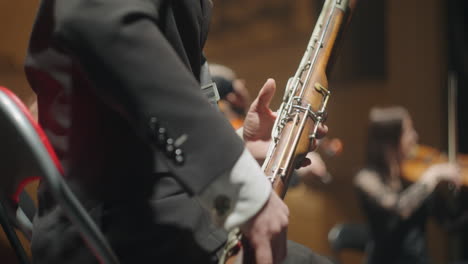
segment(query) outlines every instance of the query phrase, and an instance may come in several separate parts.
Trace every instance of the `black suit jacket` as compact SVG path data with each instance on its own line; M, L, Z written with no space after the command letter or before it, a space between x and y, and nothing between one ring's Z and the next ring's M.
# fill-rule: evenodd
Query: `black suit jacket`
M150 124L151 117L158 118L159 126L166 128L168 137L175 140L183 136L187 138L180 148L184 154L184 164L179 164L170 158L166 162L169 169L191 193L198 193L215 178L231 168L243 150L243 144L220 113L214 111L200 92L199 75L201 66L204 61L202 50L207 34L210 9L208 1L180 0L176 1L148 0L43 0L31 37L26 66L26 71L29 82L38 95L41 124L47 132L65 163L69 177L87 178L91 182L104 180L118 188L116 181L125 183L122 191L128 192L129 174L144 175L153 172L153 156L158 144L154 137L156 133ZM130 182L138 181L139 176L135 176Z
M183 227L190 231L205 230L196 236L203 237L214 230L205 212L189 196L200 192L217 177L231 169L243 150L243 143L220 112L214 110L200 91L200 69L204 61L202 50L207 34L211 5L209 0L42 0L32 33L25 68L30 85L38 96L39 120L64 165L68 182L102 227L106 225L100 217L107 214L109 219L119 218L133 210L128 204L153 198L157 201L139 211L149 210L154 223L166 225L172 221L175 228ZM63 220L47 193L47 188L42 186L33 251L37 256L52 243L61 248L75 230L58 230L57 223ZM127 221L124 225L115 225L114 229L125 228L129 225L139 225L137 220ZM108 228L107 234L112 243L112 228ZM219 246L221 242L209 244L210 249ZM120 204L129 210L118 210ZM179 144L171 146L171 139ZM160 240L169 238L165 235Z

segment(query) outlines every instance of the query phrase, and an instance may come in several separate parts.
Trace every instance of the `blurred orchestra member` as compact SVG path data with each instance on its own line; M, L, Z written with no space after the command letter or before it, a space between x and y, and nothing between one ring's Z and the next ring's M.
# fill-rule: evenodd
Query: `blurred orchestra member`
M418 136L413 126L412 120L407 110L401 107L390 107L386 108L373 108L370 112L370 122L368 130L367 157L365 167L355 176L355 183L363 209L367 217L370 229L371 239L369 250L368 263L373 264L400 263L422 264L430 262L426 245L425 226L429 216L429 211L432 194L438 185L443 181L459 186L460 182L460 172L457 166L447 163L442 163L431 166L420 175L419 180L411 184L406 184L402 177L402 163L408 156L417 143Z
M220 100L218 103L220 109L228 119L233 127L236 129L242 127L243 121L250 105L250 95L244 80L237 77L234 71L226 66L218 64L210 64L210 71L213 80L216 84L219 92Z

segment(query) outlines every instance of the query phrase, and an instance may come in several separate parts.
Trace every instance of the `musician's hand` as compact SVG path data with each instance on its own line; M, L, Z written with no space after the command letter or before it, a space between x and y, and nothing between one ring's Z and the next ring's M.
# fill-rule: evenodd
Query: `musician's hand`
M266 264L281 263L286 256L287 231L289 212L289 210L282 200L278 197L276 193L272 191L269 199L264 206L258 213L242 226L240 227L243 234L248 240L255 253L255 259L257 264Z
M442 163L433 165L427 169L423 175L423 180L428 181L432 181L434 185L444 181L451 183L458 189L462 182L460 167L456 165L449 163Z
M310 165L300 168L296 171L300 178L301 177L302 181L308 184L316 184L317 182L326 183L331 180L330 175L327 170L325 163L317 152L309 152L306 157L310 161Z
M271 110L269 106L272 99L274 95L276 87L276 82L272 79L268 79L260 91L258 95L251 105L247 114L244 121L243 137L245 141L254 141L259 140L268 141L271 136L271 131L274 124L276 118L276 114Z
M274 95L276 87L276 82L272 79L268 79L260 91L257 97L252 103L244 121L243 136L245 142L258 140L267 141L271 140L271 131L277 116L270 108L270 102ZM317 134L317 139L323 138L327 134L328 130L327 125L320 125ZM317 146L317 142L311 142L310 150L313 151Z

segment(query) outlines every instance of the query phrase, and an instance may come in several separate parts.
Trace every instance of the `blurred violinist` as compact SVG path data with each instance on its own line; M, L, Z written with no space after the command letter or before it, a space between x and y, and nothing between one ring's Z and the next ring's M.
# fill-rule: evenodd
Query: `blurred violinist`
M431 201L435 197L433 194L437 186L442 182L447 182L458 188L461 182L460 169L455 165L448 163L441 163L431 166L422 173L417 181L411 184L406 183L402 177L402 166L403 162L417 144L418 136L413 126L412 120L407 110L401 107L390 107L386 108L373 108L370 112L367 149L367 158L365 166L355 177L355 182L361 203L368 220L371 237L368 259L368 263L373 264L400 263L417 264L430 263L426 245L425 226L430 215Z

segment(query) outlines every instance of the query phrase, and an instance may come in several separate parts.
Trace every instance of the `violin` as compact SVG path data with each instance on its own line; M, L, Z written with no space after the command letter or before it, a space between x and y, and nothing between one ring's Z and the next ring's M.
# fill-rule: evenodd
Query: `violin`
M456 130L457 124L456 122L457 118L457 108L456 99L457 95L456 91L457 83L457 77L453 74L449 74L448 79L448 154L445 154L432 147L423 145L417 145L408 158L402 163L402 176L411 182L417 181L424 171L434 164L450 162L456 164L460 167L462 179L461 182L461 186L464 187L468 186L468 154L461 154L457 152L457 134Z
M422 174L431 166L437 164L451 162L455 162L460 168L462 177L461 186L468 187L468 154L458 154L455 161L450 161L447 154L441 152L435 148L425 145L417 145L411 152L408 158L403 161L402 168L402 177L411 182L418 181Z
M239 113L233 110L232 106L226 101L225 100L221 100L218 102L218 106L221 111L228 120L234 129L236 130L243 126L243 122L245 117L245 115Z

